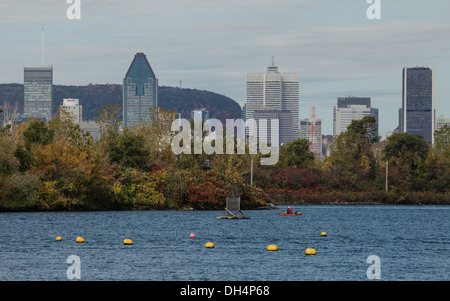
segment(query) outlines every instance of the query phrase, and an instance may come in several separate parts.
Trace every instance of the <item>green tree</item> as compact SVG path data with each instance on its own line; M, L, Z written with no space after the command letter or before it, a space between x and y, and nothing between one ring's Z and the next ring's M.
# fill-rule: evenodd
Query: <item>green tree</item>
M411 189L417 186L421 181L423 182L424 175L425 159L427 158L430 147L428 143L419 135L414 135L407 133L395 133L387 138L387 142L383 152L384 154L384 159L389 161L389 167L397 168L398 174L397 179L397 183L407 189Z
M109 144L108 149L110 156L111 163L117 164L125 168L133 168L141 170L149 170L149 152L145 146L144 138L140 135L135 133L127 128L122 132L116 141L111 141Z
M439 130L435 131L434 135L435 139L433 148L438 154L448 158L450 157L450 126L448 125L444 125L444 126L439 129Z
M376 161L374 155L374 145L380 138L376 136L377 128L376 119L372 116L367 116L360 120L353 120L347 128L347 131L342 133L335 138L332 145L332 151L329 158L331 165L346 173L353 174L357 171L357 168L364 170L369 178L373 178L375 176L376 168Z
M450 170L450 126L446 125L445 126L436 131L435 132L435 139L434 144L431 148L428 156L425 162L428 177L426 181L424 181L424 188L428 188L430 190L446 191L450 185L450 176L449 178Z
M46 123L42 120L39 121L35 120L31 120L30 124L24 132L25 147L30 150L33 145L40 145L44 146L52 142L55 134L54 130L50 129Z
M304 139L298 139L283 145L280 147L279 162L275 165L278 167L288 167L307 168L312 166L314 162L315 158L313 154L310 149L310 144L308 140Z

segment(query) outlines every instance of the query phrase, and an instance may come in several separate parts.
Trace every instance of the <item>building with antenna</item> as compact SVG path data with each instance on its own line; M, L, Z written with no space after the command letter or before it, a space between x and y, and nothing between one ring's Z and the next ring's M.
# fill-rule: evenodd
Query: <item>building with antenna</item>
M41 66L35 67L24 67L24 115L27 117L33 117L39 119L43 119L48 122L52 117L53 93L53 66L44 66L44 31L42 27L42 59Z
M253 119L256 111L260 111L266 107L273 111L284 111L283 115L290 111L291 120L289 129L290 133L290 141L295 140L299 138L299 76L296 74L287 74L279 73L278 66L275 65L272 56L272 65L267 67L267 73L253 73L247 74L246 81L246 120Z

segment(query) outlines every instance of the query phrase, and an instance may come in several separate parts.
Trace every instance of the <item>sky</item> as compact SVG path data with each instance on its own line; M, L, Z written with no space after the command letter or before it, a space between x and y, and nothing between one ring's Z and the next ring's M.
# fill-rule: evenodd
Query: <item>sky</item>
M0 0L0 83L23 83L23 67L42 65L41 32L44 27L44 64L53 66L54 85L120 84L136 52L145 53L159 81L159 86L178 86L211 91L232 98L242 106L245 102L245 81L247 73L264 73L273 58L281 73L298 73L300 80L300 118L310 118L311 107L316 106L316 119L322 119L324 134L332 134L333 106L341 96L371 97L372 106L379 109L380 135L384 136L397 127L402 95L402 68L407 67L428 67L434 70L434 98L436 115L450 117L450 0L380 0L380 19L368 19L367 14L373 0L157 0L80 0L80 19L69 19L67 14L75 0Z

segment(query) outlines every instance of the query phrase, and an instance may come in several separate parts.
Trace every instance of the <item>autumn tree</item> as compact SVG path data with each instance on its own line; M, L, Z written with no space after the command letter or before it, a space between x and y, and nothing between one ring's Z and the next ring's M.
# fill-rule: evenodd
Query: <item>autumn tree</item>
M376 170L376 161L374 155L374 144L380 139L377 135L377 126L376 119L372 116L367 116L360 120L353 120L347 128L347 131L342 133L335 138L332 145L332 151L329 158L331 165L346 173L353 174L358 168L365 171L369 178L374 178Z
M47 124L43 120L38 121L35 119L31 119L29 124L27 128L23 131L23 138L24 142L23 144L19 144L15 152L15 156L19 159L20 165L19 170L23 172L31 168L34 160L33 155L34 149L44 146L52 142L54 137L54 130L48 128Z
M88 132L83 131L78 124L73 121L73 117L71 113L63 109L59 109L55 115L49 122L48 128L54 132L56 140L63 139L70 140L71 143L80 149L85 149L88 147L92 147L93 139Z
M122 110L121 106L117 104L113 105L109 105L105 106L99 111L98 110L97 122L100 128L100 147L106 150L110 142L111 142L117 139L123 126L122 117Z
M108 146L108 150L110 157L111 163L117 164L125 168L134 168L140 170L148 170L150 166L149 159L149 151L145 146L145 142L143 136L134 132L126 127L123 132L119 136L116 141L110 141Z
M176 119L176 110L167 110L157 107L151 107L149 113L149 121L143 121L135 126L133 130L144 139L144 143L149 155L149 161L152 164L161 164L165 165L174 163L175 155L171 148L171 140L174 135L171 129L172 122Z
M425 162L427 170L427 174L426 187L430 189L434 189L440 191L446 191L450 185L450 126L446 125L434 132L434 144L431 148L428 156Z

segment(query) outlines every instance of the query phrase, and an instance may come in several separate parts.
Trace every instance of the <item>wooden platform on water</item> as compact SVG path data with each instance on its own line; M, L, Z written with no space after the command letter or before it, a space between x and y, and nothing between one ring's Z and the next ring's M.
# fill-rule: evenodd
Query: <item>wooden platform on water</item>
M224 214L221 216L217 217L217 219L250 219L250 217L244 216L240 210L236 213L236 214L232 212L226 208L225 209Z

